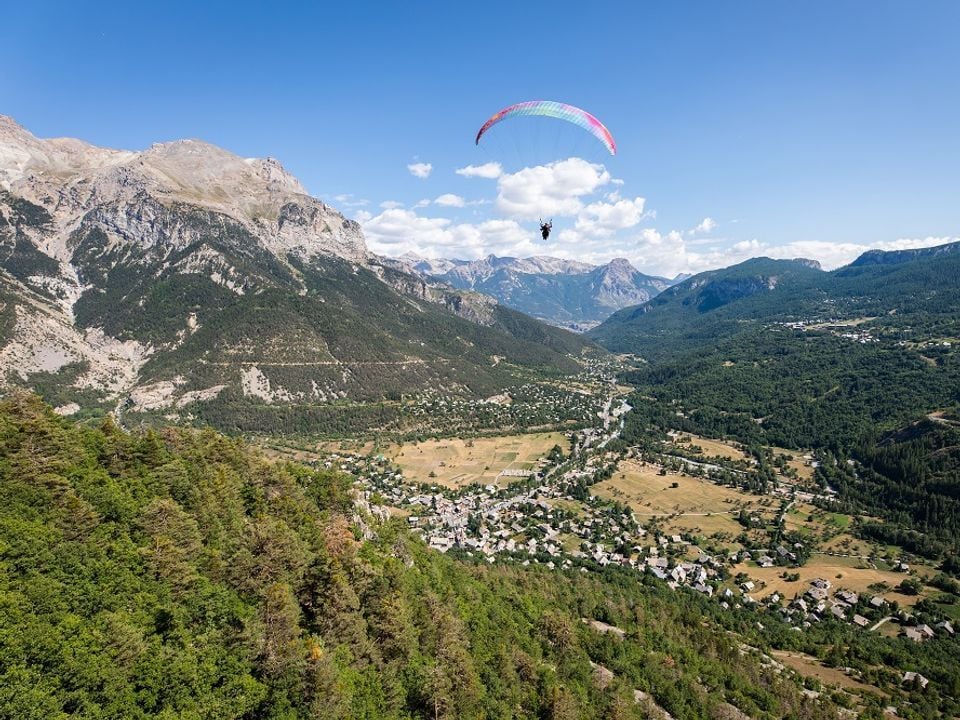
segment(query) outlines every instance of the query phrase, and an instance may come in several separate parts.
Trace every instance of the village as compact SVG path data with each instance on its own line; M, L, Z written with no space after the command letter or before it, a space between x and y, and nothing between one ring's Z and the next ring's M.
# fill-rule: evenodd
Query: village
M458 435L483 434L495 427L501 433L505 428L524 433L536 428L560 426L570 429L591 428L604 401L606 391L622 367L621 363L608 358L587 356L579 359L581 370L578 374L561 380L522 383L487 397L478 399L449 389L427 389L404 403L401 417L402 439L423 438L439 432Z
M766 584L733 569L748 562L762 568L791 568L803 562L801 543L747 548L724 554L707 552L687 533L650 532L627 505L596 496L591 490L598 477L610 477L621 458L605 448L623 429L623 417L631 408L622 397L612 391L595 416L594 427L568 432L569 453L550 452L529 469L504 468L494 484L471 484L455 489L410 480L387 457L332 453L321 465L352 473L357 479L358 503L364 510L385 519L391 515L403 517L409 529L433 549L479 561L542 565L548 568L592 572L613 564L658 578L675 591L693 591L716 600L724 609L749 607L776 613L797 630L828 620L850 623L866 632L877 631L893 619L904 637L920 643L955 631L948 619L920 623L910 612L878 593L855 592L820 576L797 588L791 597L779 590L760 596ZM784 482L769 490L769 496L781 499L781 518L794 502L818 499L806 486ZM901 562L896 569L905 574L911 568ZM830 500L829 489L821 496Z

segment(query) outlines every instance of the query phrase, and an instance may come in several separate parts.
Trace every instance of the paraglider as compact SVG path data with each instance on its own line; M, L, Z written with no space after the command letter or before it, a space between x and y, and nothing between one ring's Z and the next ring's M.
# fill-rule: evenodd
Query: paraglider
M616 155L617 149L616 142L609 130L598 118L583 109L561 102L542 100L532 100L510 105L491 116L481 127L475 138L475 144L479 146L481 141L491 128L505 120L520 117L540 117L553 118L564 121L585 130L600 142L610 155ZM547 240L552 229L552 220L545 223L540 219L540 230L543 240ZM578 131L571 133L577 135Z
M543 240L547 240L552 229L552 218L548 223L543 223L542 218L540 220L540 231L542 235Z
M571 105L553 101L535 100L514 104L496 113L485 122L476 135L475 144L479 145L481 139L494 125L508 118L530 116L541 116L559 119L581 127L589 132L601 142L611 155L616 155L616 143L612 135L600 120L586 111Z

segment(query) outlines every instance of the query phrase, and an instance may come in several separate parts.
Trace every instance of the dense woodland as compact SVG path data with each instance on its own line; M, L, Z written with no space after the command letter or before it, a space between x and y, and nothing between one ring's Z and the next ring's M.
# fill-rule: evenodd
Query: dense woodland
M738 718L736 707L754 718L832 718L832 701L804 699L795 681L766 667L710 616L706 599L673 593L621 573L559 575L542 569L466 565L432 551L391 525L376 527L376 537L364 539L365 521L353 515L349 477L290 464L271 463L240 443L209 431L151 430L128 435L109 421L91 428L57 417L33 395L13 395L0 408L0 717L21 718L617 718L644 717L649 701L635 702L634 690L642 690L677 718ZM625 639L591 629L581 618L603 620L626 630ZM614 673L601 676L591 661Z
M837 490L840 509L885 520L858 525L865 536L902 545L915 552L950 562L960 553L960 459L956 447L960 428L955 414L960 402L960 290L955 281L960 268L960 244L906 253L870 254L845 268L827 274L795 261L752 260L733 268L705 273L666 291L645 306L618 314L595 335L610 346L640 353L647 361L628 376L638 389L629 423L635 440L651 430L678 429L760 445L816 449L820 460L819 481Z

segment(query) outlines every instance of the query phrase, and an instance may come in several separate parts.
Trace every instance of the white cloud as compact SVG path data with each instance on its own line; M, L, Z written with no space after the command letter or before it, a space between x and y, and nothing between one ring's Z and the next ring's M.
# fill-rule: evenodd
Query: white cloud
M395 209L403 207L403 203L396 201L388 200L380 203L380 207L383 209Z
M818 260L825 269L833 269L850 263L860 255L869 250L891 251L924 248L959 241L958 237L928 237L924 238L904 238L867 244L855 243L840 243L821 241L798 241L777 246L761 246L762 254L777 258L808 258Z
M690 235L708 234L717 228L717 222L710 217L705 217L696 227L689 231Z
M577 216L575 228L579 233L600 237L607 237L619 231L633 227L639 224L644 217L645 198L637 197L632 200L621 199L617 193L612 193L607 197L612 201L590 203L581 209Z
M688 243L684 238L684 234L676 230L663 233L653 228L645 228L633 239L632 246L623 253L642 271L667 277L673 277L680 273L696 273L737 263L757 255L761 246L756 240L744 241L728 246L717 245L700 248L698 243Z
M470 178L474 177L488 179L495 179L501 176L503 172L501 164L497 162L490 162L480 165L470 165L455 170L456 174Z
M425 179L429 177L433 169L432 163L417 162L417 163L408 164L407 167L408 171L414 176L421 179Z
M451 193L446 193L437 197L433 202L437 205L445 207L453 207L462 208L465 204L464 198Z
M413 209L419 209L430 206L431 202L429 199L422 199L413 205Z
M448 219L423 217L411 210L391 209L373 217L366 217L360 221L369 245L374 252L397 256L409 251L428 257L464 258L475 259L491 253L503 255L512 252L532 254L538 250L533 239L536 233L521 227L516 221L500 219L487 220L479 223L455 223Z
M355 198L354 194L347 193L334 196L334 201L340 206L348 208L363 207L369 205L369 200L360 198Z
M671 277L681 272L696 273L737 264L751 258L765 256L780 259L804 258L817 260L826 271L848 264L868 250L883 250L888 251L928 247L958 241L960 238L944 237L904 238L867 244L859 243L841 243L811 240L777 244L764 243L756 239L744 240L729 244L718 241L711 247L701 247L699 241L687 241L681 233L673 231L664 235L654 229L644 229L636 239L632 248L618 247L618 252L629 258L641 270Z
M510 217L525 219L571 216L576 215L583 206L582 198L591 194L601 187L611 182L611 176L602 165L590 163L580 158L575 157L545 165L525 168L515 173L501 175L498 180L497 208Z

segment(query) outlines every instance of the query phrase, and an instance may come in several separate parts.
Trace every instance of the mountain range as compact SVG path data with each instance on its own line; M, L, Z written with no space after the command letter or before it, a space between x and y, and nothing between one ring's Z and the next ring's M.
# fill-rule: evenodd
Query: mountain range
M960 289L955 278L960 277L960 242L928 248L898 251L868 251L848 265L829 272L822 270L816 261L755 258L730 267L701 273L678 283L647 302L618 311L587 335L612 351L638 353L649 359L667 358L681 352L698 350L720 338L729 338L771 322L819 322L840 320L910 328L911 324L928 326L932 323L953 326L960 311Z
M618 309L647 301L675 282L664 278L646 275L635 269L627 259L618 258L599 266L581 262L544 256L521 258L489 256L475 261L423 258L411 253L399 258L409 269L444 282L457 289L478 291L491 296L508 306L554 325L582 331L597 325Z
M73 139L38 139L9 118L0 116L0 372L5 382L42 389L65 412L117 404L132 413L156 413L172 418L199 415L229 429L255 429L264 413L275 415L283 408L381 400L432 387L474 395L491 394L522 375L576 371L574 358L588 343L570 333L544 325L477 293L465 292L399 269L369 253L359 225L310 195L275 159L244 159L197 139L158 144L140 152L104 149Z

